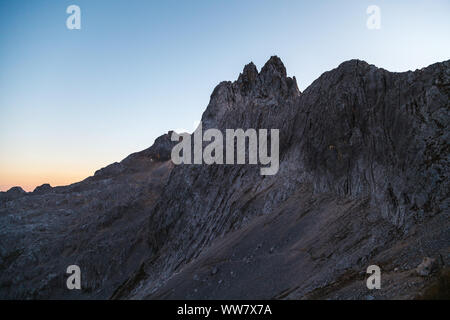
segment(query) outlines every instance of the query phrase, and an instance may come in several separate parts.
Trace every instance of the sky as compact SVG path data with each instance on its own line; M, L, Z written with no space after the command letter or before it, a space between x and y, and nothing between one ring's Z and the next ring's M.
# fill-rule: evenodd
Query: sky
M0 192L21 185L27 192L44 183L54 186L74 183L92 175L96 170L152 145L154 139L170 130L183 128L189 130L199 121L214 88L221 81L237 79L245 64L253 61L259 70L272 55L278 55L285 64L289 76L296 76L301 92L324 72L336 67L345 60L357 58L391 71L399 72L418 69L450 58L450 0L350 0L344 1L224 0L166 1L133 0L0 0ZM81 29L68 29L66 8L71 5L79 6L81 13ZM369 29L367 8L374 4L380 8L380 29Z

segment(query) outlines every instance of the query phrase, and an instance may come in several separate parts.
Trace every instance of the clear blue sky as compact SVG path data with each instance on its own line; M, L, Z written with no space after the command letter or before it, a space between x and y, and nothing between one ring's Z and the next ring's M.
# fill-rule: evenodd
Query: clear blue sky
M322 73L349 59L358 58L392 71L414 70L450 58L450 0L386 0L315 1L213 0L202 1L100 0L0 0L0 191L15 185L21 185L29 190L45 181L55 185L74 182L90 175L97 169L151 145L156 137L171 129L182 128L191 129L195 121L199 120L213 89L221 80L235 80L245 64L252 61L260 68L269 57L275 54L281 57L290 75L295 75L301 91ZM66 9L71 3L81 7L81 30L67 30L66 25ZM377 4L381 10L381 30L369 30L366 26L368 5Z

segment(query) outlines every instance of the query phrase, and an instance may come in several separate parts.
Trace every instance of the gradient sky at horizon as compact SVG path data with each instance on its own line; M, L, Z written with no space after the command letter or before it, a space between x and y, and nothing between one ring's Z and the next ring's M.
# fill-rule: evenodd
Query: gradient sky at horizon
M192 129L194 122L199 120L209 101L210 94L218 83L225 80L235 80L246 64L253 60L259 70L271 55L278 55L283 61L290 76L296 76L301 92L325 71L335 68L343 61L358 58L391 71L415 70L450 58L450 0L408 0L290 1L240 0L192 1L58 0L0 0L0 192L18 185L29 191L41 184L63 185L75 182L93 174L95 170L122 159L129 154L149 147L155 138L169 130L181 128ZM66 25L66 9L71 3L81 7L81 30L67 30ZM369 30L366 26L368 15L365 11L370 4L381 7L381 30Z

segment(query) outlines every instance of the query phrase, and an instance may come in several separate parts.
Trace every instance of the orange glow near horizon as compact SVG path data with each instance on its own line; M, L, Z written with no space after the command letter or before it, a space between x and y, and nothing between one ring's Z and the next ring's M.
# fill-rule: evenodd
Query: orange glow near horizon
M31 139L25 139L21 141L14 136L16 143L11 143L12 139L4 139L5 141L0 140L0 144L3 142L5 148L0 150L0 191L4 192L13 187L18 186L28 192L33 191L36 187L46 183L50 184L52 187L69 185L83 180L92 175L98 170L125 157L132 152L133 148L122 150L112 148L101 139L97 140L91 139L89 144L81 140L82 146L77 146L78 140L69 144L64 141L55 141L48 139L43 142L39 143ZM141 148L134 148L138 150Z
M83 180L92 174L87 173L83 174L68 174L67 176L57 175L44 177L43 175L29 176L21 176L17 175L10 178L0 175L0 191L6 191L13 187L19 186L24 190L28 192L32 192L36 187L46 183L49 183L52 187L59 186L69 185L73 183L78 182Z
M77 182L81 181L90 176L92 176L95 171L101 167L93 167L89 168L83 167L73 167L69 170L66 168L57 167L49 168L31 168L28 166L24 167L14 166L2 166L0 168L0 191L6 191L13 187L18 186L22 187L25 191L29 192L33 191L36 187L48 182L52 187L68 185Z

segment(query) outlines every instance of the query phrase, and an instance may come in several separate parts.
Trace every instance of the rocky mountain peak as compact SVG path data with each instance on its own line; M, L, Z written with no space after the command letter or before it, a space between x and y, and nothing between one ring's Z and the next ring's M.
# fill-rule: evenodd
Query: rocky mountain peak
M287 76L287 72L285 67L281 59L277 56L272 56L266 63L261 70L259 77L269 95L277 95L285 97L295 97L300 95L295 76L292 78Z
M221 82L214 90L209 103L202 117L202 121L205 128L220 127L217 123L231 125L240 117L239 112L250 111L251 106L257 105L259 108L267 106L275 106L279 105L287 100L292 100L298 97L300 94L295 77L291 78L287 76L286 69L280 58L276 56L272 56L265 64L259 73L253 61L246 65L236 81L232 82L228 81Z
M271 56L269 60L266 63L261 70L261 73L263 76L268 75L277 75L282 77L286 77L287 75L286 69L282 61L279 57L275 55L276 56Z
M257 79L258 75L258 71L256 65L252 62L251 62L245 66L242 73L239 75L238 82L240 81L244 83L252 83Z

